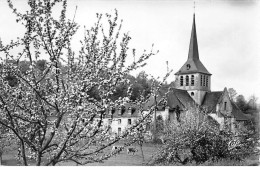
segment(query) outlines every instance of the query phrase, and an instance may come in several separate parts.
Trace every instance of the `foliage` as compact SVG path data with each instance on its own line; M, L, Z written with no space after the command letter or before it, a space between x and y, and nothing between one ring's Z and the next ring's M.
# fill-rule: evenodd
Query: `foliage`
M129 83L125 84L126 83L119 84L116 88L115 92L110 96L110 99L114 101L120 98L121 97L125 97L127 96L127 92L131 86L132 93L130 97L130 100L135 101L141 98L141 96L147 97L148 96L151 94L151 86L153 82L160 82L153 80L155 79L148 79L148 75L143 71L142 71L135 77L131 75L130 74L126 76L126 80L127 78L129 81ZM93 93L93 97L99 99L99 93L97 88L95 88L92 93Z
M251 95L249 99L249 102L248 103L251 109L257 109L257 102L258 98L254 95Z
M236 99L236 104L239 108L241 110L244 112L247 110L249 109L247 108L249 108L247 103L243 95L238 95Z
M32 159L35 165L55 165L60 162L71 161L81 165L93 162L101 162L114 154L102 151L131 133L148 118L153 109L147 114L138 119L136 124L131 127L125 132L113 139L108 135L109 127L102 124L103 119L107 117L106 108L122 104L125 99L122 97L114 101L109 97L114 94L118 86L129 84L127 77L129 72L145 65L145 61L154 54L153 50L143 53L137 61L125 67L125 60L128 55L128 45L131 38L128 34L120 34L122 23L118 22L117 10L114 17L108 14L104 15L108 26L108 31L102 26L104 16L97 13L97 21L94 26L87 30L81 43L81 49L77 54L72 50L71 40L79 26L72 20L66 18L67 0L28 0L30 10L23 14L15 8L10 0L8 0L8 4L17 18L17 22L23 25L26 29L25 34L16 40L12 40L9 44L5 45L0 41L0 51L6 58L2 59L0 82L0 125L5 127L9 130L8 137L14 137L18 140L19 152L18 156L24 165L28 165L28 160ZM58 18L52 15L53 8L61 3L62 9ZM93 88L98 90L98 98L92 98ZM137 105L142 105L145 99L139 99ZM132 96L130 86L126 97ZM9 59L15 63L8 63ZM12 84L8 81L16 81ZM46 61L40 60L45 57ZM22 65L22 61L27 62Z
M222 159L229 159L240 160L251 155L255 152L255 144L258 140L249 135L245 135L241 134L237 136L231 133L226 133L222 131L219 131L217 126L214 126L214 124L206 114L204 110L198 107L196 108L192 108L185 114L181 114L181 123L175 120L168 123L165 132L164 137L168 139L165 144L154 154L149 163L149 165L184 165L196 163L197 165L202 164L208 161L218 161Z
M156 124L156 129L158 133L158 134L162 134L164 130L164 128L165 128L163 119L161 115L159 115L158 117L157 115Z
M228 89L229 96L232 101L236 101L235 100L237 93L235 89L231 88Z
M153 137L152 142L155 144L161 144L164 140L163 136L162 136L164 132L165 128L164 120L163 119L161 115L157 115L159 116L156 116L156 122L155 127L153 124L151 127L151 133Z
M257 105L257 97L253 95L253 96L250 97L249 101L246 101L243 95L239 95L236 100L236 104L243 113L247 114L247 115L250 120L246 121L245 124L245 125L247 128L256 132L259 132L259 110L256 105Z

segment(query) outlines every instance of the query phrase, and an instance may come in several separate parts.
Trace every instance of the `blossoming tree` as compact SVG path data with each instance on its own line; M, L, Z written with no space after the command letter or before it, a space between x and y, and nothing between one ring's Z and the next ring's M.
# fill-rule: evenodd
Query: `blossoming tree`
M66 18L67 0L28 0L29 10L24 14L17 11L12 2L8 0L9 6L17 18L17 22L25 27L26 31L23 36L5 45L0 41L1 62L0 91L0 124L9 130L8 135L12 138L19 148L18 156L23 165L29 165L28 160L36 165L56 165L57 163L70 161L82 165L93 162L100 162L110 157L114 154L104 150L113 144L133 133L140 124L144 124L150 113L143 114L132 127L114 139L110 139L108 132L110 127L102 126L102 121L107 115L106 111L108 107L122 104L124 97L112 102L110 98L119 84L128 83L126 76L129 72L145 65L145 61L155 53L146 51L134 62L127 67L125 63L129 49L128 45L131 38L128 34L120 34L122 23L118 21L117 10L114 16L97 14L97 21L93 27L85 30L85 34L81 42L80 52L73 51L71 41L79 26L72 20ZM19 67L20 60L28 60L30 69L23 73ZM98 88L100 100L91 97L89 93L94 87ZM53 15L53 9L57 4L61 4L61 12L58 18ZM37 60L46 59L46 63L44 68L37 67ZM15 79L15 84L10 85L7 77ZM105 17L108 27L103 27L102 23ZM141 105L147 100L143 99L136 104ZM132 95L129 89L128 96ZM135 56L135 50L131 55Z

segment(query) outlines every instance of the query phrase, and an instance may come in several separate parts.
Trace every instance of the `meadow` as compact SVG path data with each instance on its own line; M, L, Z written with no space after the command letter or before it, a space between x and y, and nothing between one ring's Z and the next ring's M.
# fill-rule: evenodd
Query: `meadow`
M155 144L144 144L143 148L144 158L144 162L143 160L141 150L139 146L137 145L130 146L135 148L139 151L134 154L127 154L127 152L125 148L123 151L116 155L110 158L102 163L91 163L86 165L89 166L142 166L147 164L152 156L157 150L161 145ZM227 160L223 160L216 162L206 162L201 166L255 166L259 165L259 156L252 156L242 161ZM9 166L18 166L22 164L15 160L13 155L17 152L15 150L10 152L6 152L3 156L3 158L2 165ZM66 162L57 164L59 166L76 166L76 164L71 162ZM111 151L112 147L108 147L107 151ZM178 164L169 164L172 165L180 165ZM186 164L189 165L197 165L195 164ZM118 147L121 144L117 144Z
M139 146L137 145L130 146L137 149L139 151L134 154L127 154L127 150L125 149L123 150L118 154L110 158L102 163L91 163L86 165L91 166L139 166L143 165L148 162L153 153L155 153L159 145L147 144L146 143L143 147L144 159L145 160L143 163L143 160L141 150ZM18 166L22 164L18 162L18 161L14 159L14 154L15 156L16 152L15 150L4 153L3 156L2 165L11 166ZM74 166L77 164L70 162L63 162L65 163L60 163L57 165L64 166ZM106 149L108 150L106 151L111 151L112 147L110 147ZM120 144L117 144L117 146L120 146Z

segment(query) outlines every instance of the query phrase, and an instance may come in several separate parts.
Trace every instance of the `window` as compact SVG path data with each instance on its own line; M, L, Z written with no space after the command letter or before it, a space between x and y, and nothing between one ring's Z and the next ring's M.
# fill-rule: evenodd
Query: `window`
M118 135L121 135L121 128L119 126L118 131Z
M191 86L194 86L194 75L191 75Z
M227 106L227 102L224 102L224 110L226 110Z
M205 84L206 82L206 76L204 74L203 81L203 86L207 85Z
M131 119L128 119L128 125L131 125Z
M156 120L162 121L163 119L161 115L158 115L156 118Z
M180 79L180 86L183 86L183 76L181 76Z
M189 70L191 66L189 65L191 64L187 64L186 66L187 70Z
M190 85L189 84L189 76L186 76L186 86Z
M118 119L118 124L121 124L121 119Z
M191 92L191 96L194 96L194 92Z
M204 76L200 75L201 81L200 82L200 86L202 86L203 82L203 77Z
M208 76L206 76L206 85L208 88Z

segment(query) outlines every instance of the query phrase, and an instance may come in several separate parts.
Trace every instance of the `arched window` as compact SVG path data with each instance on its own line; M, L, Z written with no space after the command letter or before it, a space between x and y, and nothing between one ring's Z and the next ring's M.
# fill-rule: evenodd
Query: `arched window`
M183 86L183 76L181 76L180 79L180 86Z
M191 86L194 86L194 75L191 75Z
M203 81L203 86L206 86L206 76L204 74Z
M186 86L190 85L189 84L189 76L186 76Z
M194 96L194 92L191 92L191 96Z
M204 85L203 84L203 77L204 76L200 75L200 80L201 78L200 82L200 86Z
M206 85L208 88L208 76L206 76Z

